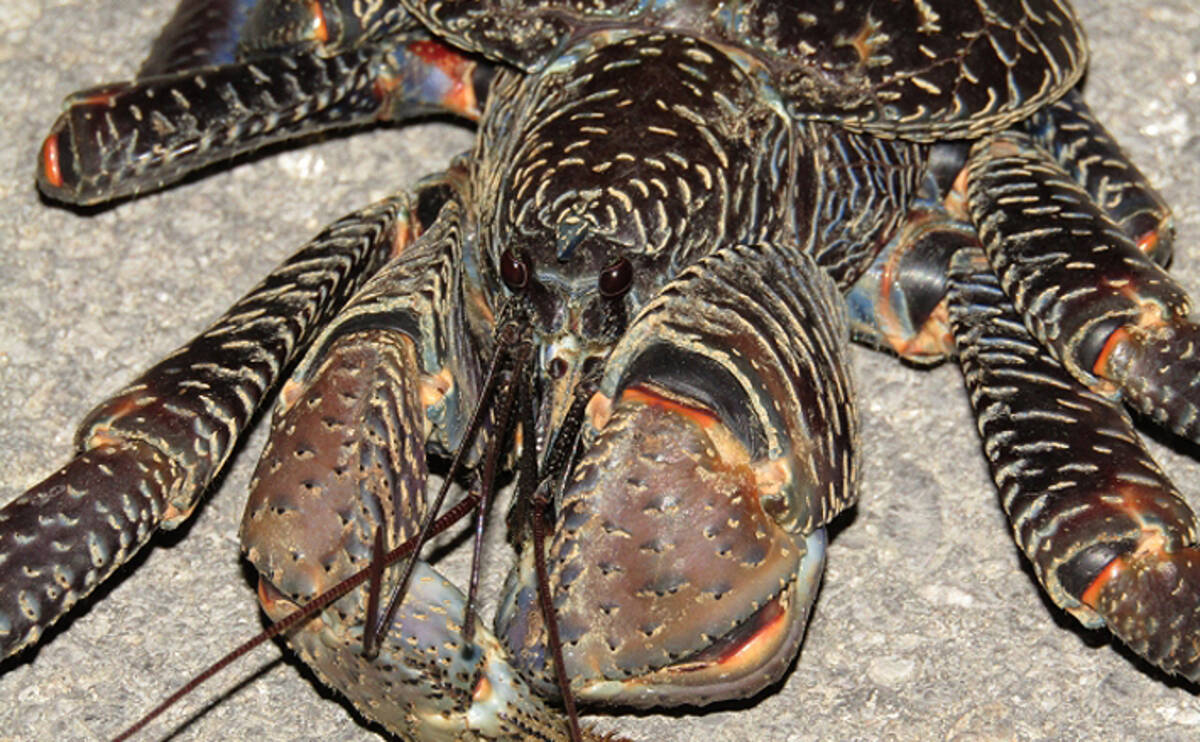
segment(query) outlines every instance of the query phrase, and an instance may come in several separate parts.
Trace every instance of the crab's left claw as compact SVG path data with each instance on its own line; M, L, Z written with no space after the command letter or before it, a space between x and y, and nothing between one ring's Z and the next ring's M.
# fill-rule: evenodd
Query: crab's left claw
M780 677L798 649L824 564L825 524L854 498L855 422L842 343L847 330L833 284L806 255L763 256L775 246L723 248L682 273L645 307L610 356L601 390L591 401L584 449L558 507L558 526L546 559L567 674L579 699L636 705L693 704L751 695ZM496 621L516 660L548 692L554 691L546 665L546 639L529 568L518 574Z

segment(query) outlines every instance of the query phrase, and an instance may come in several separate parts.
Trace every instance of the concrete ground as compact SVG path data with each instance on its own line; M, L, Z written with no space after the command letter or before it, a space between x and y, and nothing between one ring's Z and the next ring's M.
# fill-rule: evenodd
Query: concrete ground
M1200 735L1198 688L1173 682L1111 645L1105 633L1084 633L1042 597L1010 541L982 460L955 367L918 372L861 349L855 353L864 425L865 472L861 505L832 541L825 581L800 659L783 686L752 701L693 715L614 717L602 722L640 740L1091 740L1186 740ZM45 204L34 193L32 171L37 146L67 92L131 75L175 0L6 0L0 23L0 352L0 502L9 500L66 460L74 424L93 404L203 326L320 226L443 163L470 142L469 131L442 126L376 131L260 158L171 190L86 216ZM108 738L207 663L262 626L235 541L244 489L261 430L181 538L167 535L137 569L74 613L37 651L0 666L0 740L96 740ZM1095 51L1086 98L1174 205L1180 224L1175 272L1195 293L1200 279L1200 11L1194 0L1078 0L1077 6ZM378 738L272 644L244 660L142 739L353 740ZM1187 492L1195 493L1198 468L1185 446L1158 448L1159 458Z

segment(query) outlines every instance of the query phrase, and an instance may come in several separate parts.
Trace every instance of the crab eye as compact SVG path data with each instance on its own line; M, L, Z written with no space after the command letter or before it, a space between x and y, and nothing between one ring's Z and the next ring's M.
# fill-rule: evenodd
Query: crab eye
M624 295L631 286L633 274L633 267L627 258L623 257L601 271L598 281L600 295L606 298L614 299Z
M527 261L507 248L500 256L500 274L503 281L508 288L513 291L519 291L527 285L529 277L529 267Z

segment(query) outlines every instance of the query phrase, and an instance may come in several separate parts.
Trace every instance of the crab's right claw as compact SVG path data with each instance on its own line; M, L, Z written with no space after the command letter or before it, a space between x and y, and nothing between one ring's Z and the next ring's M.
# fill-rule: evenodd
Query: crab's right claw
M843 349L847 327L833 283L802 252L758 245L724 247L684 271L644 308L610 355L600 392L591 400L583 450L558 509L558 525L546 559L568 676L579 699L634 705L695 704L751 695L779 678L797 652L824 564L825 524L854 498L856 424ZM497 618L498 629L520 666L549 694L555 691L547 666L546 634L537 605L531 567L525 565Z

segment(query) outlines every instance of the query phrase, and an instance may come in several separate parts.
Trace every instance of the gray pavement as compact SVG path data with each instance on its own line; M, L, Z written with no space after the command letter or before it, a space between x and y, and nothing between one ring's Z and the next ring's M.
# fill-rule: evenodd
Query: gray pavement
M783 686L748 703L692 715L613 717L600 720L640 740L1088 740L1182 740L1200 737L1200 701L1194 688L1170 682L1110 645L1104 633L1085 634L1042 598L1009 539L978 449L957 371L952 366L921 373L860 349L855 355L864 426L865 472L861 505L832 543L826 579L801 656ZM66 460L74 424L93 404L202 327L321 225L439 166L470 143L470 132L441 125L371 132L266 157L88 217L48 206L34 195L33 156L65 93L132 74L174 0L6 0L0 20L0 358L0 502L9 500ZM133 573L75 616L33 655L0 667L0 740L104 740L260 625L252 590L239 561L236 533L246 481L261 439L261 430L181 539L169 536ZM1175 271L1195 293L1200 279L1200 9L1194 0L1080 0L1077 5L1095 51L1086 98L1177 209L1180 236ZM143 739L165 739L196 714L173 740L353 740L379 738L271 645L259 650ZM1157 446L1158 457L1187 493L1195 493L1198 467L1188 456Z

